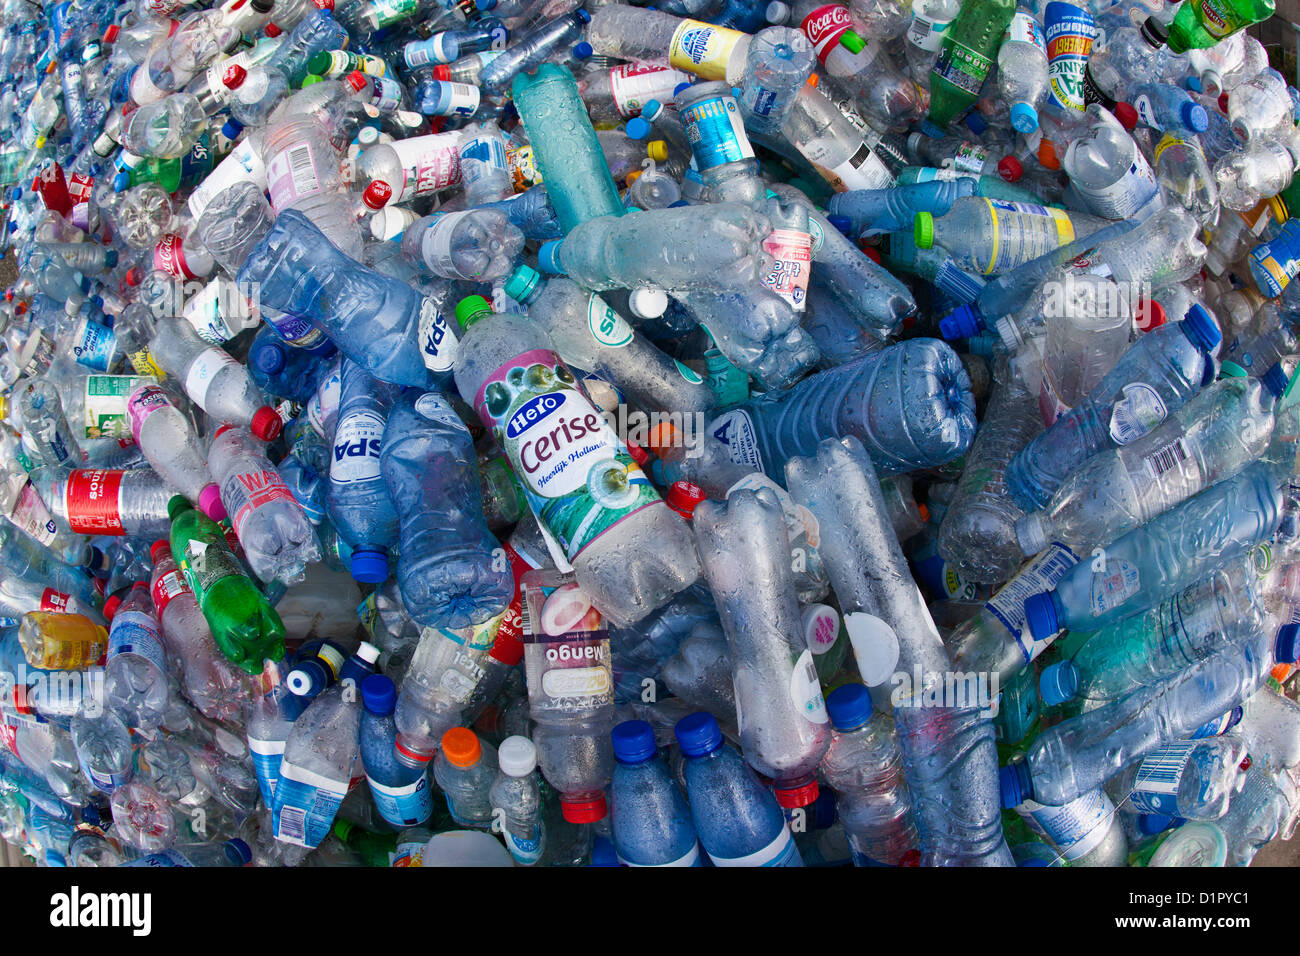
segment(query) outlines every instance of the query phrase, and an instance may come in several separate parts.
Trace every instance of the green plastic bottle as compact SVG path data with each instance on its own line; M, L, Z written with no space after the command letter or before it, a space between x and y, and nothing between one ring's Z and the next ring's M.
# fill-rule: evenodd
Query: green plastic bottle
M928 122L938 129L938 135L959 114L974 104L995 60L1004 35L1016 10L1016 0L966 0L956 18L945 33L938 59L932 69L930 80L931 100Z
M1181 54L1191 49L1211 48L1224 39L1255 23L1265 20L1274 15L1275 0L1186 0L1168 28L1168 47L1175 53Z
M543 63L533 74L520 74L513 80L513 101L528 134L536 166L540 172L561 227L565 234L581 223L596 217L622 215L625 210L573 75L568 69L551 63Z
M261 674L266 660L280 661L285 655L284 625L275 610L244 571L239 561L228 545L221 527L192 506L185 497L178 495L169 500L168 513L172 523L170 539L171 549L209 626L216 644L232 663L251 674Z

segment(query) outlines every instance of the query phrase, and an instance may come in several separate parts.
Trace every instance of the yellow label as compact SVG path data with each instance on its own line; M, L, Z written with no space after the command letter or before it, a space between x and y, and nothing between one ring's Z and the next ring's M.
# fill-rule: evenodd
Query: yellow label
M687 19L682 22L675 32L670 45L669 62L672 67L691 73L707 80L726 80L728 62L736 45L746 34L733 30L712 25L699 21Z
M1048 207L1048 211L1054 220L1057 230L1059 245L1063 246L1073 241L1075 237L1074 225L1065 211L1054 207Z
M129 359L137 374L141 376L153 376L160 381L166 377L162 369L158 366L151 353L146 347L130 354Z

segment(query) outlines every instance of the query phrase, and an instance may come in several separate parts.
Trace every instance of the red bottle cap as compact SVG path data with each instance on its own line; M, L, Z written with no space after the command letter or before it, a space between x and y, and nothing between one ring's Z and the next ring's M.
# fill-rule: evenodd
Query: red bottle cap
M108 27L102 37L102 42L108 44L114 43L118 37L120 32L120 26L115 24Z
M282 34L282 30L273 23L269 23L265 26L264 31L265 35L269 38L276 38Z
M370 209L378 210L384 207L392 197L392 189L389 184L381 180L374 180L365 189L362 196L363 202Z
M364 74L360 70L355 70L347 75L346 81L355 92L359 92L365 88L367 82Z
M650 458L650 454L643 448L629 439L626 444L629 453L641 468L645 467Z
M269 442L279 436L283 428L283 424L277 412L269 406L264 406L255 411L250 427L250 431L261 440Z
M1126 102L1119 102L1114 109L1114 115L1124 127L1130 133L1135 129L1139 118L1137 111L1132 105Z
M1005 156L998 162L997 169L1001 178L1008 182L1016 182L1023 176L1024 168L1020 160L1014 156Z
M222 82L229 89L235 89L242 85L247 76L247 70L242 66L238 64L231 64L225 71Z
M669 489L666 500L666 505L689 521L699 503L707 498L703 489L693 483L685 481L675 481Z
M161 539L154 542L150 549L151 561L156 565L159 561L164 551L170 556L170 543L166 540Z
M445 64L439 64L434 67L433 72L433 78L440 81L445 82L450 81L450 66Z
M879 250L874 246L864 246L861 250L865 256L877 264L881 264L882 260Z
M111 623L122 601L120 596L114 594L107 599L103 607L103 615L107 621Z
M588 800L571 801L561 798L562 815L566 821L577 824L597 822L605 817L607 813L606 799L603 794L594 799Z
M1157 301L1150 299L1141 299L1134 310L1134 323L1139 330L1146 332L1159 327L1166 323L1167 315L1162 305Z
M785 809L793 809L810 805L816 801L819 795L819 785L815 778L806 783L789 788L779 787L775 788L774 792L778 805Z

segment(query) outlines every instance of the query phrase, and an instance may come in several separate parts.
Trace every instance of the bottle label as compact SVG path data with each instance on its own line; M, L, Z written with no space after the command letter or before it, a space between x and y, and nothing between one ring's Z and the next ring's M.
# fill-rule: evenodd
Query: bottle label
M124 474L122 470L74 470L68 474L64 499L64 509L69 525L74 532L90 536L101 535L122 535L126 533L120 517L119 506L119 493Z
M300 200L314 195L322 190L323 186L317 163L310 142L301 142L279 152L266 167L269 192L272 206L278 212Z
M120 865L124 867L143 868L171 868L192 867L196 865L176 849L168 849L160 852L152 853L146 856Z
M1044 368L1040 383L1039 398L1039 410L1044 425L1049 427L1072 408L1061 399L1049 369Z
M507 172L509 168L503 139L499 136L484 135L468 139L462 142L460 150L462 186L467 188L479 181L489 177L498 172Z
M238 473L227 478L221 489L221 495L237 535L242 537L245 522L255 509L266 506L278 501L294 501L292 493L278 472L270 468Z
M218 278L206 283L202 289L186 301L182 311L182 316L192 326L202 339L212 345L221 345L235 337L242 328L233 328L222 313L222 301L229 293L222 279Z
M333 453L330 470L330 482L338 484L348 484L378 479L381 474L380 458L382 438L386 422L378 413L371 411L353 412L339 422L333 442Z
M187 202L192 218L197 222L211 201L235 183L247 180L265 188L268 177L260 152L253 140L245 140L235 147L214 171L193 189Z
M1101 616L1122 605L1141 590L1140 572L1137 566L1124 559L1110 559L1105 562L1105 570L1092 572L1090 609L1094 617Z
M1061 806L1046 806L1028 799L1016 808L1030 829L1049 840L1069 862L1079 860L1100 845L1109 832L1115 809L1113 803L1100 788Z
M536 165L532 146L509 146L507 150L507 158L515 190L518 194L543 182L542 176Z
M1037 47L1045 53L1047 52L1047 43L1042 30L1032 14L1023 11L1017 11L1013 16L1005 34L1003 42L1017 42L1031 44Z
M591 335L600 345L611 348L621 348L631 344L633 337L633 330L627 321L599 297L592 294L588 304L588 325Z
M249 735L247 741L264 805L274 806L274 794L280 775L280 768L286 744L286 740L263 740Z
M282 761L274 796L273 830L276 839L282 842L309 848L315 848L329 832L338 809L348 792L350 781L346 778L341 781Z
M422 302L418 325L418 333L424 363L429 370L435 373L442 373L452 370L458 350L458 340L446 318L433 298L427 296Z
M1137 772L1129 799L1133 809L1139 812L1171 816L1179 816L1177 796L1182 777L1193 752L1199 745L1191 740L1172 744L1142 760Z
M1065 211L1040 205L985 199L989 212L992 231L991 253L985 274L1008 270L1044 255L1075 239L1073 224Z
M515 861L521 865L528 866L535 865L542 857L542 830L539 823L534 823L526 835L513 832L509 826L504 827L501 834L508 850Z
M322 438L329 438L327 424L336 415L341 395L341 373L339 365L335 364L329 375L322 381L308 403L306 411L309 423Z
M661 500L632 456L584 392L578 390L574 375L553 351L538 349L525 352L496 370L481 386L475 400L476 410L510 460L534 514L562 551L561 558L571 561L593 540L632 514Z
M147 347L130 352L128 358L131 366L139 376L152 378L161 382L165 377L165 373L157 364Z
M585 711L613 705L612 661L608 630L601 614L574 582L563 577L554 585L530 581L526 575L522 585L523 639L529 703L533 715Z
M1086 105L1099 104L1109 111L1113 112L1118 102L1099 87L1090 66L1085 66L1082 88L1084 99Z
M1034 594L1050 591L1078 561L1077 555L1067 547L1054 542L985 603L985 609L997 619L1012 636L1028 664L1051 643L1034 641L1026 626L1024 601Z
M137 611L126 611L115 614L110 631L107 657L110 662L117 654L131 653L141 656L155 665L162 674L168 671L161 634L156 621L148 614Z
M185 593L191 593L180 570L176 568L160 576L152 585L151 594L156 613L161 616L169 603L178 596Z
M1130 166L1115 182L1107 186L1094 188L1086 186L1076 178L1071 178L1071 186L1079 194L1093 215L1109 219L1127 219L1153 201L1158 201L1159 186L1152 168L1141 151L1134 148Z
M754 157L754 152L745 131L737 102L734 97L727 95L707 98L681 110L680 114L698 169L703 171L732 162Z
M395 827L418 826L431 817L433 809L432 798L426 775L422 774L416 782L399 786L390 786L379 783L367 774L367 780L378 811L385 821Z
M761 246L773 259L770 269L762 277L762 282L790 304L796 312L805 311L812 253L812 237L810 233L778 228L768 235Z
M1049 89L1055 104L1064 109L1081 111L1085 109L1084 76L1086 67L1098 30L1091 12L1078 6L1053 0L1044 9L1044 29L1049 72Z
M389 201L394 204L406 201L414 197L432 194L459 182L461 174L460 164L459 133L442 133L394 141L391 145L403 167L403 183L393 184L395 196Z
M639 864L626 859L620 853L618 856L619 862L628 867L697 867L702 866L701 856L698 842L695 842L685 854L670 862L658 864Z
M398 868L421 867L423 854L426 845L424 841L398 843L390 857L390 867Z
M147 418L155 412L165 408L173 407L166 393L157 385L151 384L130 395L127 401L127 412L130 423L130 434L138 445L143 425Z
M69 594L59 592L52 588L45 588L41 595L39 611L55 613L68 613L70 600L79 607ZM110 644L109 657L112 653L110 637Z
M372 0L372 9L377 27L382 28L401 21L410 17L418 11L418 0Z
M184 279L193 279L197 277L189 268L183 250L183 240L181 236L173 233L165 236L156 244L153 256L154 268L174 277Z
M1144 463L1146 470L1152 481L1158 481L1163 474L1175 469L1181 469L1182 465L1192 459L1184 439L1180 437L1144 457Z
M740 32L690 19L684 19L673 34L669 49L669 66L685 71L706 80L725 80L729 61L738 42L749 35Z
M940 50L946 32L953 20L939 20L918 13L914 5L912 18L907 34L908 41L921 50L932 53Z
M691 82L693 76L675 69L651 64L633 62L612 67L609 74L611 94L616 111L626 119L638 116L646 102L653 99L664 105L671 105L674 101L674 92L677 86L684 82Z
M1114 404L1109 425L1109 434L1116 445L1122 446L1136 441L1164 421L1168 413L1165 403L1155 388L1141 381L1123 386L1122 397Z
M78 762L85 776L95 789L106 794L111 794L117 789L130 781L132 775L132 769L129 765L125 770L105 772L93 768L78 751Z
M932 70L932 76L942 80L973 97L977 97L994 61L956 40L948 33L944 37L938 58Z
M801 715L811 723L824 724L829 721L812 651L806 648L795 661L789 684L789 691L792 703Z
M729 858L720 857L710 853L710 858L716 867L773 867L802 866L802 861L787 824L783 822L782 831L769 845L753 853L741 857Z
M974 176L979 176L983 174L985 166L991 157L991 152L987 148L968 141L958 147L953 157L952 168L960 172L968 173Z
M1199 740L1225 734L1230 730L1242 719L1243 708L1239 706L1232 710L1208 721L1189 735L1188 740Z
M58 526L44 502L31 483L27 480L17 497L8 518L31 538L48 547L54 544L58 532Z
M454 115L471 116L478 111L481 101L481 92L480 88L471 84L455 82L444 82L441 89L445 95L445 100L440 104L439 115Z
M219 373L227 367L241 368L240 363L221 348L213 347L202 352L193 362L186 373L185 390L192 400L206 412L208 392Z
M1296 227L1295 220L1288 220L1278 235L1271 240L1253 249L1250 255L1251 270L1260 292L1268 298L1275 298L1281 295L1300 270L1300 228Z
M236 576L243 577L243 572L236 558L227 548L224 541L210 542L193 537L187 543L179 561L179 565L198 604L202 607L209 592L215 584L228 577Z
M883 161L874 151L874 143L865 140L848 159L832 167L826 167L814 161L813 165L832 187L837 192L861 190L885 189L894 185L895 179Z
M1242 16L1237 10L1234 5L1223 0L1193 0L1193 12L1199 15L1196 18L1206 32L1218 40L1223 39L1256 21L1247 16Z
M128 398L136 388L153 380L144 376L91 375L86 378L84 403L85 413L85 438L103 438L134 439L135 429L133 417L128 405Z
M81 318L73 336L73 350L76 362L97 371L104 372L108 370L116 349L116 336L112 329L88 318Z
M714 419L709 426L712 436L728 447L730 460L734 463L748 465L758 470L763 470L761 453L752 419L746 410L740 409L733 409Z
M844 34L853 28L848 7L838 3L833 3L815 8L805 17L799 26L808 38L820 63L824 66L829 55L835 50Z

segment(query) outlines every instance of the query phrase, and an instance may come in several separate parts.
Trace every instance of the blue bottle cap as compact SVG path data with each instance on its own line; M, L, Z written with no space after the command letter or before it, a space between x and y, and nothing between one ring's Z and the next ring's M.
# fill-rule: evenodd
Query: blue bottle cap
M673 94L674 98L681 95L685 90L689 89L692 84L689 82L684 82L677 85L674 89Z
M1038 867L1043 868L1051 866L1049 861L1040 857L1031 857L1017 864L1017 868L1034 868Z
M999 788L1002 807L1007 810L1016 807L1032 796L1032 784L1027 766L1023 760L1017 760L999 769Z
M1137 827L1140 833L1149 836L1157 834L1169 829L1175 825L1174 818L1160 814L1140 814L1137 819Z
M1197 103L1187 102L1182 105L1181 112L1182 121L1185 127L1191 131L1198 133L1205 132L1209 126L1208 114L1204 107Z
M395 709L396 691L393 681L387 676L380 674L372 674L363 680L361 686L363 704L367 711L380 716L385 716L393 713Z
M117 264L119 260L119 254L117 250L111 248L107 250L105 257L105 263L108 268L114 268ZM102 298L100 302L102 306Z
M1070 661L1064 660L1044 668L1040 677L1039 686L1040 698L1049 706L1055 706L1070 700L1078 693L1079 687L1078 671Z
M1281 398L1289 383L1289 378L1280 363L1276 363L1261 376L1261 383L1277 398Z
M668 208L677 208L692 205L688 200L680 199L670 204Z
M863 726L871 717L873 707L868 689L862 683L849 683L841 686L826 697L825 703L833 728L840 731L851 731Z
M225 842L225 845L234 851L244 864L250 863L253 857L251 849L246 842L239 838L235 838Z
M299 697L314 697L328 686L332 676L320 661L312 659L300 661L286 676L284 683L291 693Z
M620 763L633 764L644 762L653 756L657 750L653 729L648 722L640 720L629 720L620 723L611 732L614 756Z
M1039 641L1048 639L1057 633L1060 629L1055 606L1052 597L1052 592L1041 592L1027 598L1024 605L1027 622L1034 640Z
M928 137L935 139L940 139L944 138L945 134L944 130L939 127L929 119L925 119L920 126L920 131Z
M977 111L973 111L966 116L964 123L975 136L982 136L989 126L981 114Z
M1206 352L1212 352L1222 342L1222 333L1216 321L1204 306L1196 303L1187 313L1181 325L1184 332L1192 342Z
M707 712L698 712L681 719L675 726L674 733L684 754L689 757L700 757L711 753L722 747L723 737L715 718Z
M947 316L941 319L939 324L940 332L944 339L950 340L974 337L983 329L982 317L977 307L968 303L959 307Z
M1039 120L1037 110L1031 105L1027 103L1018 103L1011 106L1010 111L1011 124L1015 130L1026 135L1031 134L1039 128Z
M581 60L585 60L594 55L594 49L590 43L583 41L575 45L572 52L575 58Z
M835 215L829 215L826 220L838 231L851 238L853 227L852 221L850 217Z
M229 117L222 126L221 131L222 135L232 141L238 138L245 126L233 117Z
M1203 86L1199 75L1190 75L1184 79L1185 88L1190 91L1199 93L1203 91Z
M639 117L650 121L656 119L663 109L663 104L656 99L650 99L643 104Z
M620 867L622 864L618 857L615 846L609 838L598 835L593 838L590 867Z
M284 347L275 342L263 342L250 354L254 366L267 375L275 375L286 367L286 357Z
M1300 623L1286 623L1278 630L1275 643L1275 662L1280 663L1295 663L1300 653Z
M626 134L630 139L637 140L645 140L651 135L652 129L651 124L639 116L628 120L625 129Z
M538 266L541 271L551 274L565 274L565 270L560 261L560 253L563 240L551 240L542 244L538 251Z
M591 16L585 9L579 8L576 12L577 16L585 25L591 22Z
M363 550L353 551L351 558L351 571L354 578L357 582L380 584L387 580L389 573L389 563L387 555L383 551Z
M115 174L112 183L113 192L122 192L127 190L130 186L130 174L124 170Z
M520 303L526 303L533 292L543 280L539 272L521 263L507 278L503 286L506 295Z

